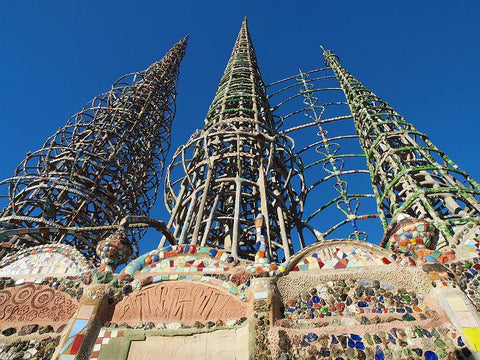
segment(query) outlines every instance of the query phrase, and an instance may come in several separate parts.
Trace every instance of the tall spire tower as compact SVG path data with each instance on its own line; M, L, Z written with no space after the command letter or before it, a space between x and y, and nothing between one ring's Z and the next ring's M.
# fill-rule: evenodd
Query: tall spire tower
M229 61L222 77L215 97L206 116L204 129L193 134L188 143L178 149L167 172L165 194L166 205L172 215L168 227L174 226L174 235L179 242L219 248L229 252L236 258L254 259L256 238L255 220L263 224L268 247L267 252L274 258L289 258L293 251L290 231L299 219L299 214L302 203L300 196L294 189L294 182L302 182L301 176L295 176L295 159L292 155L289 140L277 133L247 26L248 20L244 19Z
M126 215L147 215L155 200L159 181L170 142L170 129L174 114L175 89L179 73L179 65L185 53L187 38L179 42L159 61L154 63L145 71L126 75L115 82L109 91L93 99L63 127L47 140L40 150L29 153L17 169L13 177L4 181L9 185L9 203L0 215L0 224L3 229L21 228L22 236L10 236L10 241L19 246L49 243L64 243L74 246L89 257L94 257L96 242L109 233L104 230L91 232L86 229L84 233L67 234L64 228L102 227L118 223ZM138 239L134 233L131 240L135 250ZM29 232L25 228L34 230Z
M382 224L386 228L389 222L401 213L417 218L432 221L441 232L436 248L452 247L453 235L467 222L479 219L480 205L478 198L480 191L480 185L463 171L428 139L426 135L420 132L400 115L387 103L372 92L356 79L341 65L337 55L326 49L323 54L326 64L332 69L344 92L353 116L360 143L365 152Z

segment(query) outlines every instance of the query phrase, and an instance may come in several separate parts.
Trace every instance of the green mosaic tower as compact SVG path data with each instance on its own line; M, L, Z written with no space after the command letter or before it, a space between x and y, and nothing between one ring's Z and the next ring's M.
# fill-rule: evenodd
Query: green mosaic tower
M403 214L411 217L431 221L440 231L438 242L429 246L439 249L456 245L454 235L459 234L466 223L479 220L480 212L480 204L478 200L480 193L480 185L463 171L423 134L401 116L386 102L369 90L355 78L340 64L339 59L333 52L326 50L324 54L325 62L334 72L345 95L352 114L361 145L365 152L374 192L376 196L380 219L385 229L390 221Z

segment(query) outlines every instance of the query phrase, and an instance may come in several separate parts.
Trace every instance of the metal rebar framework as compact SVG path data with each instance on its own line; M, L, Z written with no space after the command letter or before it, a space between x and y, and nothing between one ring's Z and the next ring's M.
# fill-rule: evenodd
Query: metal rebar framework
M301 157L306 184L307 201L303 212L304 216L302 223L297 229L299 233L299 250L313 241L340 239L350 239L368 241L368 234L373 238L380 236L382 232L377 219L375 198L371 190L369 172L366 166L364 152L359 145L350 110L346 101L344 93L331 69L325 67L305 72L301 70L297 74L267 85L270 102L276 101L273 109L280 125L279 130L281 134L287 134L295 140L295 155ZM303 232L304 227L313 233L313 239Z
M179 242L220 248L231 253L233 257L254 260L256 239L255 220L260 215L265 219L266 238L268 246L267 253L274 259L290 258L293 248L290 232L300 219L303 203L303 179L301 175L293 176L299 167L297 158L292 155L292 145L289 139L276 131L276 125L272 116L245 19L244 19L229 61L220 82L217 93L208 111L204 129L193 134L187 144L178 149L166 174L165 197L166 205L172 216L167 227L174 227L174 235Z
M41 231L19 231L23 235L9 236L9 240L16 248L33 244L64 243L75 247L90 258L95 258L95 248L98 241L108 235L111 230L101 229L115 224L128 215L146 216L155 202L157 191L170 141L170 130L175 111L175 90L179 72L179 66L186 50L187 37L178 42L160 61L154 63L144 71L125 75L115 82L109 91L95 98L44 143L42 149L28 154L16 170L13 177L4 181L9 187L9 203L0 214L0 226L4 229L33 229ZM130 240L135 255L141 231L131 233ZM66 231L66 228L82 228L84 231Z
M346 96L354 121L361 145L365 153L382 225L386 229L389 221L402 213L413 217L432 221L441 232L436 248L452 247L453 236L463 224L477 219L480 214L480 204L478 200L480 193L480 185L463 171L428 139L426 135L420 132L400 115L387 103L368 89L341 66L338 56L326 49L323 54L326 65L332 69Z

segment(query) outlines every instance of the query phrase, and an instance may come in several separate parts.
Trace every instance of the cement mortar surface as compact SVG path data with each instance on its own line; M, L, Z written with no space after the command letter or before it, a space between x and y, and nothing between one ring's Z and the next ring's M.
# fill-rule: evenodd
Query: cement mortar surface
M291 272L286 276L279 278L277 284L280 293L281 301L284 302L298 297L300 293L318 285L330 281L350 279L356 280L361 279L377 280L381 282L389 283L399 288L404 288L408 290L413 290L419 293L428 294L431 289L431 281L426 273L420 268L388 267L386 266L373 269L364 268L360 268L340 270L323 270L320 272L311 271L307 272Z
M194 334L187 336L171 336L167 337L159 336L147 336L144 341L131 341L128 360L145 359L153 360L168 359L211 359L234 360L248 360L248 327L244 326L236 329L220 330L207 333Z

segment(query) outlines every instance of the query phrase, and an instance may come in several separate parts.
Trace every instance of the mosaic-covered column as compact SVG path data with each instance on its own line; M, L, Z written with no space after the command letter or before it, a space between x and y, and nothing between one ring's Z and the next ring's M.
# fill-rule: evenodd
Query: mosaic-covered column
M280 312L278 300L278 293L276 289L276 278L270 277L259 277L250 279L250 300L252 313L251 315L253 331L251 331L251 342L253 342L255 359L273 359L271 352L270 345L269 330L278 318Z
M86 288L77 310L62 337L53 358L57 360L72 360L76 359L81 360L89 359L99 332L107 315L109 309L108 296L111 292L110 285L102 284L94 284Z

